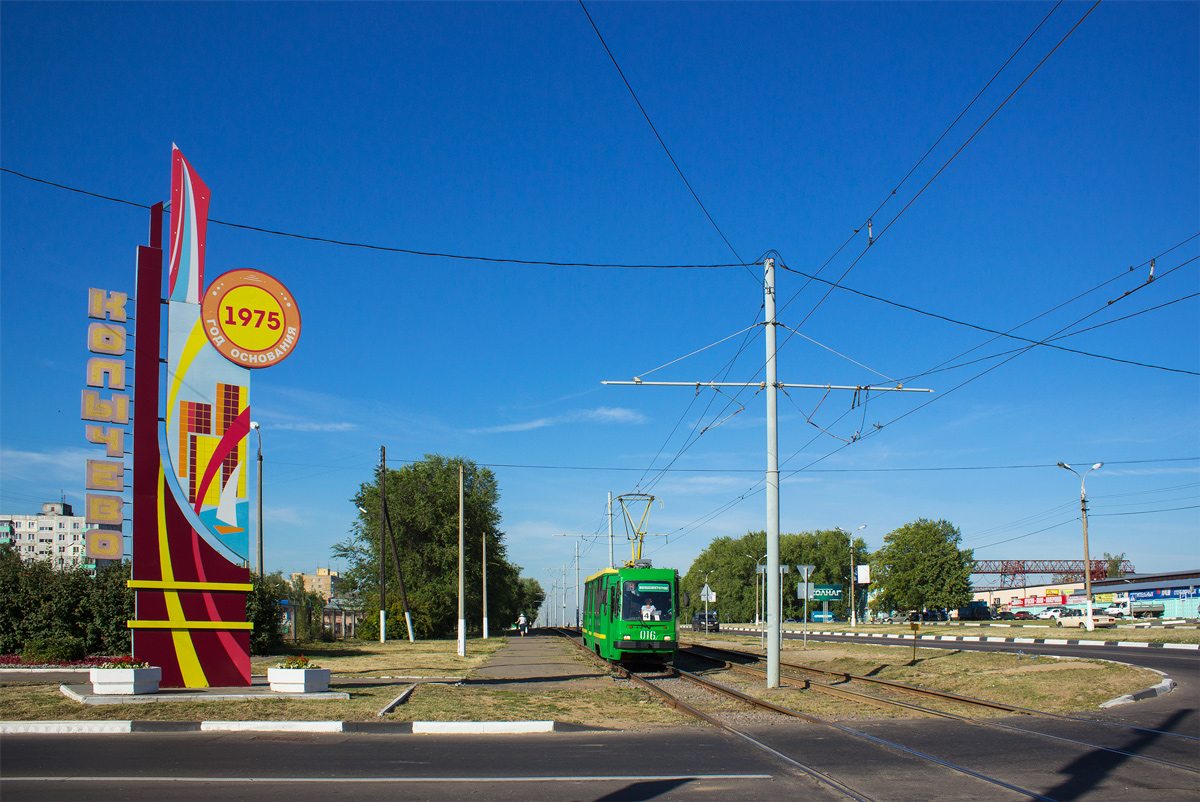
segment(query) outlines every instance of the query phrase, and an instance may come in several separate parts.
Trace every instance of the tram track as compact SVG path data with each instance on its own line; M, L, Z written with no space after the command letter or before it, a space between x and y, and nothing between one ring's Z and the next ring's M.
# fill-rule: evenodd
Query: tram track
M728 687L700 675L673 666L653 677L648 678L619 664L599 658L569 632L562 631L569 641L595 661L622 677L629 679L673 709L707 723L771 755L796 770L858 802L876 802L873 798L815 766L800 760L772 746L762 739L728 722L719 712L703 709L717 707L711 699L698 703L695 697L685 700L680 693L669 690L662 685L675 679L684 680L716 698L724 696L754 708L785 717L802 720L830 728L850 738L867 741L875 746L912 757L1012 792L1020 797L1051 802L1058 802L1052 798L932 755L849 727L776 704Z
M989 719L983 719L914 704L832 685L801 677L784 669L800 670L842 677L844 682L861 681L878 684L888 688L956 703L961 705L1009 711L1026 716L1041 716L1091 723L1110 724L1093 720L1059 715L1011 705L874 678L781 662L780 683L882 708L898 708L921 714L954 720L981 727L998 729L1047 739L1183 771L1193 774L1200 774L1200 770L1177 762L1013 725ZM701 654L705 658L720 663L725 669L764 680L768 673L763 669ZM697 654L696 649L735 654L760 660L760 656L750 653L694 644L686 649ZM1118 727L1193 740L1190 736L1117 724Z
M796 663L780 661L781 671L809 673L838 678L845 684L854 681L886 688L902 694L928 697L945 701L1062 721L1092 724L1115 729L1131 731L1195 742L1200 740L1195 736L1143 727L1112 721L1045 711L926 688L876 677L860 675ZM696 643L680 643L681 648L698 649L750 659L760 664L765 659L763 655L746 651ZM876 697L885 702L886 697Z

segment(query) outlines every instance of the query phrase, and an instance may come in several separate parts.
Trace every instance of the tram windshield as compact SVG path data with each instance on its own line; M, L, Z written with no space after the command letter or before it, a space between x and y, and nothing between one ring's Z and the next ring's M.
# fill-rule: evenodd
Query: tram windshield
M623 585L622 604L622 619L626 621L668 621L674 618L671 583L662 581L625 581Z

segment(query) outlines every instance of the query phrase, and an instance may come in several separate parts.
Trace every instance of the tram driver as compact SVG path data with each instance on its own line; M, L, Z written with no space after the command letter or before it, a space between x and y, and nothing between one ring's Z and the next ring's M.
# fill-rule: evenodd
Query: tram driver
M648 596L643 599L644 603L641 609L642 621L656 620L655 621L661 620L661 613L653 603L652 599Z

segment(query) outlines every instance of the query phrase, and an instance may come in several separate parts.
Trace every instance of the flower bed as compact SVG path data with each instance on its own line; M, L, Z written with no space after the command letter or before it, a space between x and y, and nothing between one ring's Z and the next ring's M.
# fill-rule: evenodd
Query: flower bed
M97 656L89 657L79 660L61 661L50 664L33 662L26 662L20 655L10 654L0 656L0 668L91 668L122 661L133 661L131 656Z

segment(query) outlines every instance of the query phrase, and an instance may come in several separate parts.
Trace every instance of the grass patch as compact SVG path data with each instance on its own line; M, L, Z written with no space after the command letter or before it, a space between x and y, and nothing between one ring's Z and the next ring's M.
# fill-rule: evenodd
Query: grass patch
M406 687L406 683L339 684L338 678L468 676L508 642L506 638L468 640L466 658L457 656L457 641L419 641L311 643L287 649L288 654L304 654L333 673L329 689L349 693L349 700L303 700L272 698L237 701L161 701L131 704L83 705L63 695L56 684L29 682L6 682L0 697L0 721L87 720L371 721L481 721L552 720L605 728L631 729L688 724L689 720L657 703L626 680L613 680L611 687L545 690L531 692L490 689L486 687L435 682L421 683L406 702L381 719L376 714ZM262 674L285 655L255 658L253 674Z
M1104 661L1078 658L1060 658L974 651L918 648L916 663L911 663L911 645L877 645L873 644L813 642L806 648L787 640L781 654L782 661L894 681L1047 712L1068 713L1091 710L1104 701L1159 683L1161 676L1149 670ZM780 704L792 706L782 698L807 705L796 709L816 715L829 714L847 718L909 716L913 713L842 702L820 692L779 689ZM1004 713L897 694L893 697L923 706L977 717ZM892 694L873 686L853 682L852 689L879 695ZM757 651L758 643L744 638L736 638L747 651ZM837 678L811 677L815 680L832 684ZM704 637L717 645L715 636Z
M313 642L288 647L278 655L254 658L251 675L265 675L268 668L288 656L304 654L323 668L329 668L334 676L353 677L409 676L424 677L463 676L489 659L498 650L507 644L507 637L467 639L465 658L457 655L457 640L421 640L411 643L406 640L392 640L382 644L370 641L346 641L331 643Z
M183 721L206 720L250 721L484 721L553 720L597 727L629 729L687 723L687 719L648 698L646 693L635 688L618 686L602 689L556 690L528 693L440 683L421 683L406 703L380 719L376 714L403 689L404 685L356 686L331 684L331 689L350 693L350 700L310 701L287 699L199 702L187 701L85 706L65 697L54 684L21 683L6 685L0 700L0 721L54 720L160 720Z

